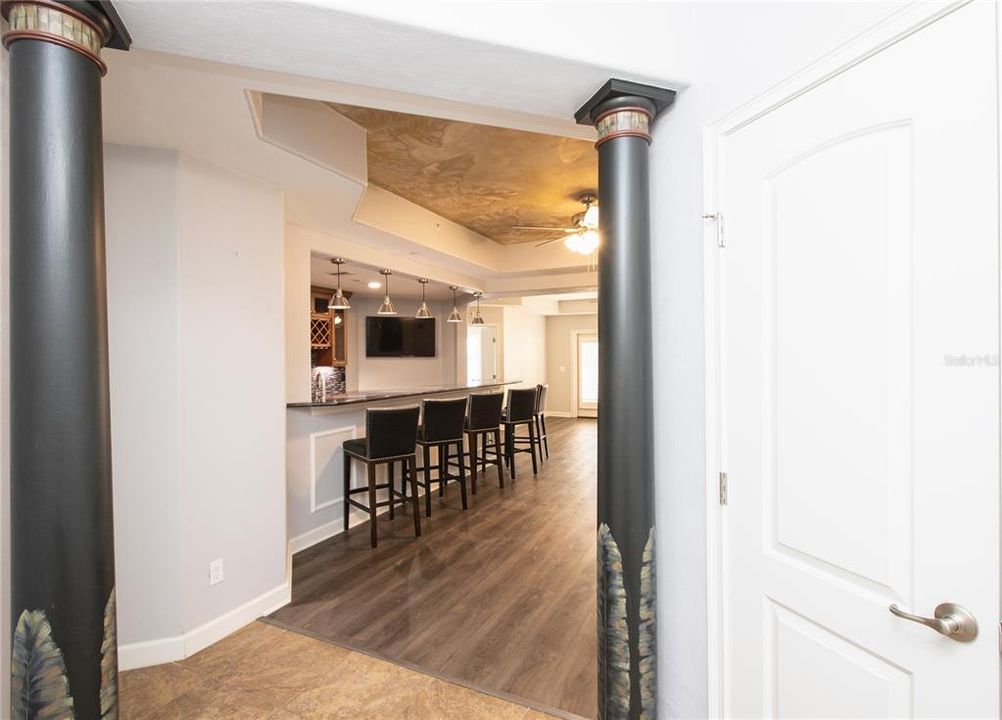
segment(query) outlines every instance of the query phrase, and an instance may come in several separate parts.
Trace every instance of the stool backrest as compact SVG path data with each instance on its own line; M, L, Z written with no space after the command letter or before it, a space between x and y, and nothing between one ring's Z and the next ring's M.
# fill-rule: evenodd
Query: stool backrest
M462 440L467 404L467 397L455 399L425 399L422 403L423 425L423 436L425 441Z
M507 401L507 418L509 422L518 422L532 420L536 405L537 388L516 389L509 389Z
M418 421L420 409L417 405L397 408L371 408L366 410L366 454L371 459L378 459L413 454L416 445Z
M537 392L535 411L538 414L544 412L546 407L546 397L548 389L548 384L539 384L536 386Z
M486 393L472 394L469 399L468 416L468 429L473 430L480 430L497 429L500 424L504 395L500 392L495 393Z

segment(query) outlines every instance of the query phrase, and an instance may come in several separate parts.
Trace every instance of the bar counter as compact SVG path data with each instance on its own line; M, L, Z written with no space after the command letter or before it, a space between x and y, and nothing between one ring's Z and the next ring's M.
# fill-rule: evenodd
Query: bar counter
M329 400L322 402L305 402L287 403L287 409L337 407L382 401L413 398L421 398L434 395L458 392L484 390L517 384L521 381L495 381L487 383L473 383L394 390L357 391L332 395Z

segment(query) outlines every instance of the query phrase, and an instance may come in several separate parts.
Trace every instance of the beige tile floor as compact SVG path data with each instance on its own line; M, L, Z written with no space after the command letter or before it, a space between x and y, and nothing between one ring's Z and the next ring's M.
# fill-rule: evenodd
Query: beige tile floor
M362 654L257 621L220 642L184 661L121 673L120 678L120 719L125 720L265 720L342 720L390 718L404 720L548 720L551 716Z

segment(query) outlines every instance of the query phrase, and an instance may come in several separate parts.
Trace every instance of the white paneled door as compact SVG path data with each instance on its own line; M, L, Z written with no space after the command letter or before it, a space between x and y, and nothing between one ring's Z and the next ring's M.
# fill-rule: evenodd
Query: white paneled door
M732 717L836 718L997 717L999 709L999 271L995 4L975 2L930 24L720 139L720 207L726 220L726 248L720 251L722 469L728 473L728 503L723 510L723 712ZM965 607L980 625L977 638L965 642L891 613L890 605L926 618L947 601Z

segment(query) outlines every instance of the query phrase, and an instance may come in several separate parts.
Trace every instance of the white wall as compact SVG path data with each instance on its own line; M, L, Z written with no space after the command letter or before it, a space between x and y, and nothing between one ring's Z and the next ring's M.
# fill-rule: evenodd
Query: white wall
M172 152L121 146L106 146L106 186L113 447L121 658L123 668L177 659L194 652L287 599L284 456L285 452L282 196L275 188ZM223 558L226 578L220 585L208 586L208 564Z
M556 315L546 317L546 374L548 386L546 410L552 414L571 413L576 386L575 368L576 334L586 332L598 332L598 319L596 314L588 315Z
M451 309L451 303L429 301L428 305L436 320L436 356L427 358L366 358L365 317L375 316L382 302L382 298L356 297L351 300L347 377L348 390L374 390L428 387L454 384L458 382L456 361L457 335L456 325L447 323L446 319ZM394 302L401 317L416 312L419 300L397 298Z
M503 343L502 347L504 380L519 380L522 386L532 386L546 382L547 373L546 364L546 318L530 309L518 306L504 306L503 311Z
M181 493L184 500L182 574L185 580L185 628L195 627L226 613L242 603L272 591L285 582L286 562L284 439L283 209L281 193L272 186L181 156L179 189L180 409L180 463ZM220 558L225 560L226 578L222 585L208 586L209 562Z
M180 549L182 545L181 487L179 481L179 376L178 158L177 152L109 145L105 149L106 177L105 181L110 381L119 641L125 644L177 636L183 631Z

